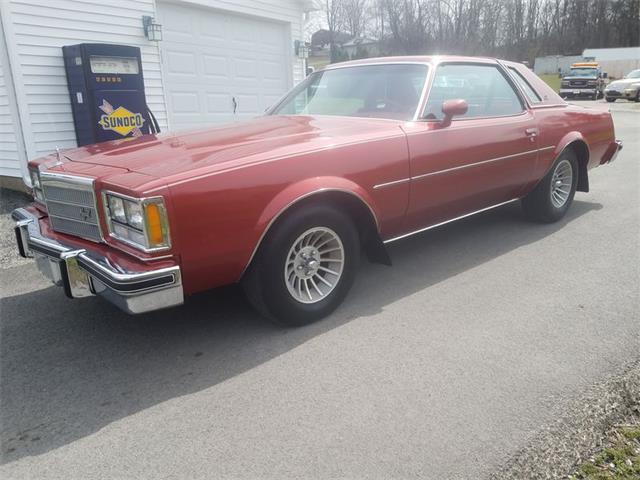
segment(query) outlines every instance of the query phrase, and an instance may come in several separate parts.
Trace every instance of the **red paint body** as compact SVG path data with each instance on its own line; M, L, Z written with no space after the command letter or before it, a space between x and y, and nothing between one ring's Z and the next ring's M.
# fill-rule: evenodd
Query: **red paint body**
M326 116L267 116L245 123L180 135L147 136L93 145L63 152L69 161L55 165L54 155L31 162L49 170L94 178L97 191L106 189L137 197L163 195L166 201L172 240L172 250L149 255L109 238L101 245L50 231L46 217L41 218L41 228L50 236L81 247L97 248L119 264L135 264L138 270L170 264L180 264L185 295L239 281L270 222L299 199L328 188L351 193L367 204L377 219L380 237L384 240L525 195L543 177L561 151L573 141L584 142L589 148L588 167L592 168L610 160L615 139L610 113L568 105L523 65L502 62L519 70L543 97L543 103L528 107L521 115L483 119L455 119L445 128L434 122ZM429 82L438 63L450 61L497 64L496 60L453 57L408 57L375 61L410 61L430 64ZM526 129L537 128L540 134L532 139L524 133ZM373 186L397 182L377 189ZM102 214L103 231L108 231Z

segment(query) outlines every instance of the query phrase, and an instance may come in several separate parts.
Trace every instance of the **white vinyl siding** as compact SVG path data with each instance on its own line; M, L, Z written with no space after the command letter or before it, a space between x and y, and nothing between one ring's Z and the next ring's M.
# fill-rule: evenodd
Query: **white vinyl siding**
M20 130L16 124L18 119L12 80L8 60L7 51L4 42L4 31L0 22L0 176L16 177L20 177L22 173L21 162L24 158L24 152L20 151L20 146L21 138L17 138Z
M21 113L28 158L34 158L51 153L57 147L62 149L76 146L75 132L61 46L82 43L117 43L137 46L141 48L147 102L163 130L167 128L167 119L158 48L156 44L147 40L143 32L141 16L154 14L154 0L111 0L104 2L89 0L10 0L4 4L3 15L8 15L11 26L10 39L8 47L15 65L14 70L15 86Z
M15 160L15 149L23 149L18 157L31 159L51 153L57 147L62 149L76 146L74 126L61 46L83 43L110 43L136 46L141 49L147 104L156 117L163 132L171 129L165 92L164 68L160 51L164 44L147 41L142 28L142 15L157 17L157 0L0 0L2 23L5 27L6 51L11 62L15 99L22 129L19 142L3 142L7 137L16 136L16 132L6 132L12 125L3 115L6 110L5 79L0 87L0 166L3 170L0 175L19 176L21 163ZM294 57L293 40L302 38L303 0L176 0L167 4L196 7L201 10L225 12L255 21L262 19L280 24L287 35L280 54L286 61L287 87L304 79L303 62Z
M9 86L7 82L10 79L5 76L4 69L4 65L2 65L2 59L0 56L0 175L5 176L17 177L21 176L20 160L16 135L16 130L14 127L9 94L8 90Z

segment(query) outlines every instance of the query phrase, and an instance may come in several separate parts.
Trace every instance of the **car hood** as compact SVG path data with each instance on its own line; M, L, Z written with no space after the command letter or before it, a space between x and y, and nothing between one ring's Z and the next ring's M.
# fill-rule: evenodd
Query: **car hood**
M591 80L591 81L599 79L597 77L589 76L590 77L584 76L566 76L561 79L563 80Z
M640 78L634 78L632 79L622 79L611 82L607 87L609 88L614 87L626 87L631 85L632 84L640 84Z
M99 165L127 170L157 178L165 178L172 175L204 169L208 171L233 168L249 163L322 149L333 148L341 144L365 140L370 137L378 137L386 131L401 134L399 126L402 122L384 119L322 116L264 116L253 120L199 131L179 134L147 135L137 138L130 138L90 145L61 152L67 161Z

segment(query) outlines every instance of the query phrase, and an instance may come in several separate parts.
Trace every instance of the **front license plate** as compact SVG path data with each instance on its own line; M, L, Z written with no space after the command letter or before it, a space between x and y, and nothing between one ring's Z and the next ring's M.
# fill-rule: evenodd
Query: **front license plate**
M575 95L579 95L580 93L580 91L578 90L574 90L573 93Z

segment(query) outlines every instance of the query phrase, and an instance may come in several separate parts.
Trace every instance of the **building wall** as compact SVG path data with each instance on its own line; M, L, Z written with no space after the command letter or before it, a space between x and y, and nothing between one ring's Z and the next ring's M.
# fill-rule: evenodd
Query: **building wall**
M12 90L12 85L4 41L4 37L1 22L0 23L0 176L17 177L21 177L21 160L25 160L20 153L17 123L17 108L15 102L15 96Z
M534 65L534 72L539 75L548 74L557 74L560 67L562 74L566 74L570 69L572 63L583 61L583 57L581 55L571 56L560 56L550 55L552 56L536 57Z
M163 84L160 49L163 43L149 42L143 34L142 15L155 16L157 0L0 0L0 12L8 56L11 66L24 143L18 142L15 148L24 150L24 156L29 159L48 154L57 147L62 149L76 146L74 127L61 47L65 45L89 42L96 43L118 43L138 46L141 50L147 103L155 115L163 132L169 128ZM187 3L255 16L261 16L290 24L292 41L290 47L292 83L296 83L304 78L303 62L294 58L293 39L301 39L303 2L299 0L178 0L174 3ZM12 150L0 156L0 175L19 175L21 167ZM0 141L9 137L6 117L0 116ZM3 98L4 85L0 90L0 114L6 110ZM0 143L0 150L14 149L13 143Z

